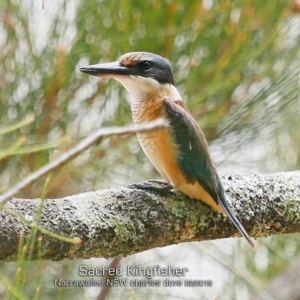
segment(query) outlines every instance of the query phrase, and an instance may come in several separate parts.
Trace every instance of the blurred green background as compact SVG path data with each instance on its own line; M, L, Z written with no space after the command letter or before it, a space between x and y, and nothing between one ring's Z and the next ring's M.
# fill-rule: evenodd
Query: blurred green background
M118 83L80 74L79 66L116 60L121 54L132 51L147 51L156 53L168 58L173 66L176 86L203 130L210 144L212 154L220 173L254 173L288 171L300 169L300 99L299 95L300 73L300 1L247 0L161 1L156 0L144 1L43 1L32 1L8 0L0 2L0 192L4 192L23 178L72 147L99 127L128 124L132 123L127 93ZM268 285L295 262L299 254L299 235L287 235L258 240L256 253L236 239L178 245L149 251L123 259L121 265L136 264L140 266L167 265L190 268L190 279L212 279L215 285L210 288L162 288L158 289L134 288L112 288L108 299L252 299L257 292L265 299L284 299L274 290L268 290ZM81 192L124 185L159 176L141 150L135 138L116 138L112 137L86 151L73 161L56 172L51 181L47 197L61 197ZM17 275L18 263L0 263L0 297L11 299L94 299L99 291L95 288L58 288L53 285L53 278L78 279L77 265L82 262L65 261L61 262L35 262L22 265L22 276ZM46 178L42 178L17 196L28 198L40 197ZM93 266L106 266L110 260L94 259L83 262ZM292 287L295 282L286 280L286 285ZM22 284L16 286L16 277Z

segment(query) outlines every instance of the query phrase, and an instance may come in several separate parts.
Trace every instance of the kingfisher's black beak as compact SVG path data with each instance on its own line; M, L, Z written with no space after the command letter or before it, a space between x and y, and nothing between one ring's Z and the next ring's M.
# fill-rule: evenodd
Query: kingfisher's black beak
M130 75L132 74L132 70L130 68L123 66L117 61L113 62L106 63L93 65L82 67L79 70L84 73L86 73L90 75L102 77L114 77L114 75Z

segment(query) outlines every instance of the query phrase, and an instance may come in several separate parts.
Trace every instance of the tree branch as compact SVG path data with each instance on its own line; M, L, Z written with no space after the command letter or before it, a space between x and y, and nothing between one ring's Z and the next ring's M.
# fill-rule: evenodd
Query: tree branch
M125 126L121 127L100 128L95 132L87 137L74 147L70 149L54 160L26 177L19 183L4 193L0 199L0 204L4 204L12 197L17 194L17 193L45 175L50 173L54 170L60 167L74 158L82 152L90 147L94 144L98 143L103 137L115 136L120 135L127 135L134 134L140 132L146 132L158 130L163 128L168 127L168 122L161 118L155 120L147 123L142 124Z
M210 240L238 236L237 231L228 218L214 211L200 201L193 200L178 192L171 192L167 198L151 192L122 187L80 194L59 199L45 199L39 224L43 231L38 230L38 237L42 238L42 249L39 250L37 241L32 249L32 259L37 259L39 251L41 259L59 260L67 258L76 259L95 257L114 257L121 254L128 255L154 248L184 242ZM228 200L248 232L254 237L260 237L278 234L300 232L300 172L290 172L264 175L236 175L223 177L223 181ZM17 257L21 231L25 241L29 238L31 227L38 223L34 221L41 199L13 199L7 203L7 207L14 212L23 216L25 223L14 216L4 211L0 211L0 260L15 261ZM81 243L73 244L45 234L45 229L63 236L77 238Z

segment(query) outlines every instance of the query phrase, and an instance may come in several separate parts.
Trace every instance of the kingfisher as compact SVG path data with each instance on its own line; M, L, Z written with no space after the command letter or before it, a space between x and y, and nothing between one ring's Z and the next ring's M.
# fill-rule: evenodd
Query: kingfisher
M98 64L81 67L80 71L88 74L105 78L113 78L123 85L130 95L130 102L133 120L135 124L150 122L158 118L168 119L169 127L154 132L138 133L137 137L140 145L146 155L156 169L169 183L164 189L169 189L173 188L187 195L191 198L201 200L223 214L227 214L235 226L246 239L250 246L254 249L254 243L227 203L224 189L211 157L206 139L200 127L183 101L174 83L172 67L168 60L156 54L145 52L132 52L121 55L115 62Z

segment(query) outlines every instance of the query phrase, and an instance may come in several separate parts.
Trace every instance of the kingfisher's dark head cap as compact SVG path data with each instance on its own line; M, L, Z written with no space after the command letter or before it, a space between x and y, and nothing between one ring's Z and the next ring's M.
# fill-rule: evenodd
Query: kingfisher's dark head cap
M119 57L117 61L123 66L130 68L134 74L131 75L136 75L146 77L150 77L156 80L161 83L169 83L174 85L173 72L170 62L166 59L156 54L151 53L147 52L130 52L123 55Z
M147 52L131 52L122 55L114 62L88 66L80 68L80 71L93 75L103 77L113 77L113 75L128 75L145 77L152 78L162 84L174 84L173 74L172 69L170 62L166 59L156 54L151 53Z

